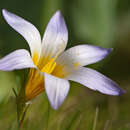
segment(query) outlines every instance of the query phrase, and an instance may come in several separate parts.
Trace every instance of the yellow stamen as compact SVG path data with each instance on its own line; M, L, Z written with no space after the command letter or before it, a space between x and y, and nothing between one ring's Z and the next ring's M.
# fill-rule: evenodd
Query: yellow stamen
M33 54L32 59L35 65L39 64L38 63L38 58L39 60L38 53L35 51Z
M49 74L53 71L56 66L56 63L54 58L52 58L42 69L41 71Z

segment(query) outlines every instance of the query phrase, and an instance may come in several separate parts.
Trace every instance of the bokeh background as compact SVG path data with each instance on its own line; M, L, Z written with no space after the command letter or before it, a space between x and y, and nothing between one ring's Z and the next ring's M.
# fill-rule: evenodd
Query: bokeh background
M23 130L84 130L130 130L130 0L27 0L0 0L0 11L5 8L14 13L24 18L34 24L39 30L42 36L49 20L56 10L61 10L67 24L69 33L69 41L67 47L71 47L80 44L91 44L100 46L108 48L114 48L113 52L105 59L93 65L89 66L101 72L109 77L118 83L120 87L126 90L126 94L119 97L110 96L104 95L98 92L93 91L77 83L71 82L71 88L68 96L64 104L60 107L58 111L55 111L50 108L48 104L48 100L44 92L35 99L30 107L27 112L23 126ZM7 72L0 72L0 130L16 130L16 122L17 118L15 97L12 88L18 89L20 88L24 71L20 70L21 71ZM6 23L0 12L0 58L11 52L17 49L25 48L29 50L29 48L25 40Z

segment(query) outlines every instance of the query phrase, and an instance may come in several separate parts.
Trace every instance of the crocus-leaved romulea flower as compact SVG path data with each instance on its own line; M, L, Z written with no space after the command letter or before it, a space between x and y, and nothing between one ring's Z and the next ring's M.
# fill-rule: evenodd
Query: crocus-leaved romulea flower
M42 40L39 32L33 25L22 18L14 14L7 11L7 10L3 9L3 15L8 24L19 33L22 35L27 42L30 48L31 54L25 49L20 49L13 52L6 56L0 60L0 70L5 71L9 71L26 68L30 68L30 70L26 84L25 90L26 102L27 102L34 98L38 95L45 90L51 105L55 110L62 104L66 97L69 91L70 86L69 81L70 80L77 82L91 89L99 91L102 93L110 95L119 95L125 92L120 88L118 86L115 82L105 76L94 70L89 68L82 67L99 61L104 58L110 53L112 49L107 49L91 45L79 45L71 48L65 51L68 39L68 33L66 25L63 17L59 11L56 12L48 24L46 29Z

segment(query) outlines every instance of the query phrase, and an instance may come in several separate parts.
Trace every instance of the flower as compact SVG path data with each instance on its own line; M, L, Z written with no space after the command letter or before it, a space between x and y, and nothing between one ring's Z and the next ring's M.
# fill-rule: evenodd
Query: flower
M60 12L61 11L57 11L51 19L46 29L42 41L39 32L33 25L22 18L14 14L7 11L7 10L3 9L3 15L8 24L15 30L22 35L27 42L29 46L31 51L31 56L28 51L24 49L20 49L13 52L1 59L0 60L0 70L5 71L9 71L26 68L30 68L30 70L28 78L25 89L26 100L27 102L35 97L45 90L47 94L48 98L53 109L57 109L61 105L65 99L69 91L70 86L69 81L70 80L77 82L91 89L99 91L102 93L110 95L119 95L124 93L124 90L118 87L116 83L110 79L96 71L92 69L84 67L83 66L97 62L104 58L110 53L112 49L107 49L91 45L80 45L76 46L64 51L66 47L68 39L68 33L64 19Z

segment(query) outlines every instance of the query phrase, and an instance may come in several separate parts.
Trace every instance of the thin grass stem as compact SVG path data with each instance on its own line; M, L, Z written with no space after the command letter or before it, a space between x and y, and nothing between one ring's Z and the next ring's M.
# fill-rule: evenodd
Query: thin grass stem
M99 109L97 106L94 119L93 128L92 130L96 130L97 121L98 117Z

